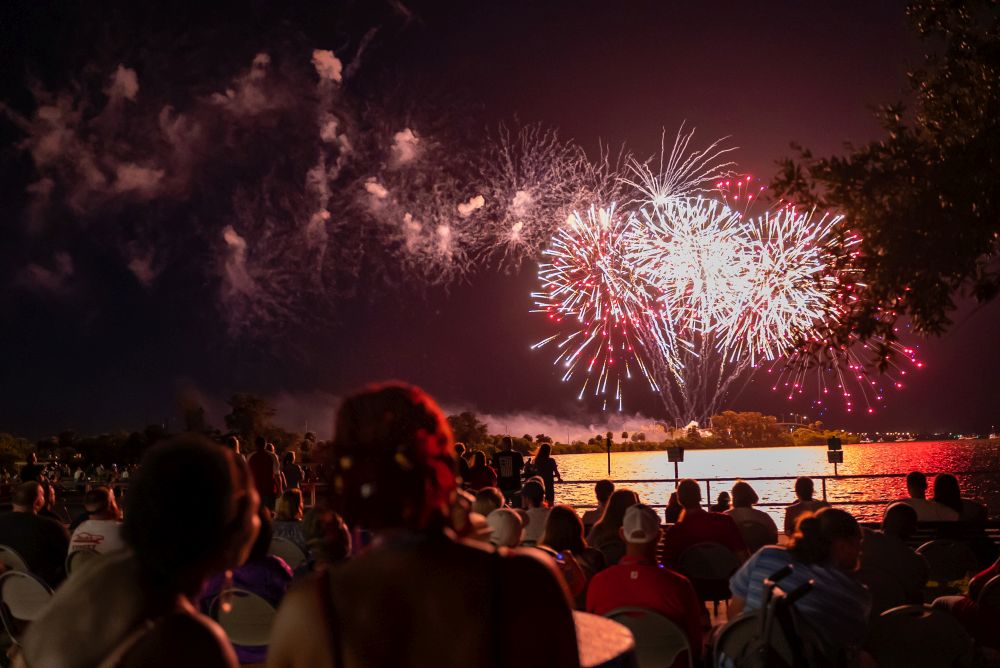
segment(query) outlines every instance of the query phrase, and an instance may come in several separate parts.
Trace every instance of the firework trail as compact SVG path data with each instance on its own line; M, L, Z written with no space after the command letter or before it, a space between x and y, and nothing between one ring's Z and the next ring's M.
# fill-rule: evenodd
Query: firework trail
M558 231L543 255L545 261L539 267L540 291L533 294L536 312L543 312L562 331L535 344L534 349L550 344L558 351L554 363L564 368L563 381L569 381L582 376L583 380L579 393L581 399L588 391L602 400L606 410L609 398L622 410L622 381L630 379L634 373L642 375L655 392L657 386L647 367L638 333L646 327L645 321L655 306L655 301L646 284L636 277L633 266L625 256L626 222L612 203L608 208L591 207L584 215L574 214L569 223Z

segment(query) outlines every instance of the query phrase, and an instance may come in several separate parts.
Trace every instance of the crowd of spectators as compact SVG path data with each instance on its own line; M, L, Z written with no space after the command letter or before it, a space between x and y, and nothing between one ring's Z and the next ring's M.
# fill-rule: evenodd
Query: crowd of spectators
M123 510L112 486L93 485L83 497L84 513L73 519L45 516L53 504L44 467L30 458L13 493L13 511L0 514L0 545L21 557L29 570L55 592L44 614L29 625L15 653L22 666L234 666L238 663L290 668L302 666L467 666L488 660L498 666L578 666L573 609L603 615L622 608L642 608L671 620L687 640L692 662L702 662L718 628L698 579L686 571L691 549L708 543L726 551L734 566L721 581L730 619L760 612L768 603L767 579L783 571L782 590L810 589L794 603L802 643L837 665L872 665L864 642L877 615L897 605L927 602L928 563L909 544L922 522L984 522L985 507L962 497L954 476L937 475L930 500L926 476L914 472L907 477L907 496L887 506L879 529L862 527L850 513L815 498L812 480L800 477L794 484L795 500L786 507L783 536L748 481L738 481L712 505L705 503L698 480L681 480L669 498L663 518L635 492L603 479L594 486L596 509L584 513L555 501L555 482L562 477L546 444L529 465L508 439L492 459L452 442L449 428L435 402L416 387L390 383L371 387L343 401L326 457L326 497L307 510L301 487L306 474L290 452L281 459L263 438L245 458L235 437L220 445L190 435L152 447L130 479ZM972 579L967 594L939 598L933 606L954 616L983 647L1000 649L1000 613L977 600L987 581L1000 574L999 560ZM231 646L216 621L246 594L258 597L277 611L268 644ZM93 552L94 563L67 575L68 556L77 551ZM279 540L295 545L302 558L294 563L274 553ZM544 620L544 631L523 633L524 620Z

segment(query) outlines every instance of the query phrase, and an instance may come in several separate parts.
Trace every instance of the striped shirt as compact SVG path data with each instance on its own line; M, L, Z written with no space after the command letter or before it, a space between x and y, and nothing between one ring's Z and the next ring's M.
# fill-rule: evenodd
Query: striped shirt
M745 599L748 612L762 608L764 592L763 581L788 564L795 566L793 572L780 581L779 586L785 593L793 591L810 579L815 581L814 588L794 604L800 618L814 633L823 646L833 649L860 645L866 637L871 600L868 590L848 573L833 567L799 562L792 553L782 547L768 546L756 552L731 578L730 587L733 595Z

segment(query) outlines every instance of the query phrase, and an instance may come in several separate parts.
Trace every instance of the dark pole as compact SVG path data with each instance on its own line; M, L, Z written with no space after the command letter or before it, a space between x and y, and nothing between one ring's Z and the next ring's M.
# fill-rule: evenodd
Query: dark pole
M607 473L610 478L611 472L611 462L612 436L611 432L607 432L606 440L607 460Z

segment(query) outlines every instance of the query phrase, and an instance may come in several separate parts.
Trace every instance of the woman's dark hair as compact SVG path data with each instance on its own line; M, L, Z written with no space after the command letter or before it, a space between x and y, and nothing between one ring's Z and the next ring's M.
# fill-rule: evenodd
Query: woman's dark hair
M545 523L544 532L541 543L551 548L557 552L567 550L575 554L582 553L587 544L584 538L584 529L582 521L573 508L566 505L556 505L549 512Z
M273 529L272 516L270 510L262 503L258 511L258 515L260 522L260 527L259 532L249 554L248 561L262 559L268 554L273 536Z
M536 467L541 463L549 460L551 456L551 445L547 443L542 444L537 452L534 462Z
M480 450L477 450L472 453L473 467L486 467L486 458L485 453Z
M619 489L612 493L608 501L602 516L595 524L591 531L591 544L596 547L619 537L619 529L621 528L625 512L630 507L639 503L638 495L630 489Z
M352 526L373 530L395 527L403 527L420 530L444 527L450 518L449 506L456 488L456 464L450 428L437 404L419 388L399 383L388 383L370 386L344 400L337 414L334 439L329 454L330 505Z
M605 504L615 489L614 483L611 481L606 479L602 479L595 484L595 496L600 504Z
M796 558L807 564L822 563L830 558L833 544L836 540L858 538L861 534L861 529L856 519L845 511L836 508L825 507L814 513L805 512L797 519L796 528L788 548Z
M734 507L741 508L739 507L748 508L755 504L759 501L759 497L751 485L743 480L739 480L733 485L732 492L732 503Z
M284 454L283 459L283 464L293 463L295 456L294 452L290 450Z
M953 509L961 515L963 505L961 497L960 488L956 477L951 474L940 474L935 477L933 485L933 501L941 504Z
M187 435L154 446L146 452L141 465L129 486L122 536L132 548L148 580L166 593L190 593L185 588L197 586L229 548L234 534L242 529L249 513L256 511L247 468L230 450L197 436Z

